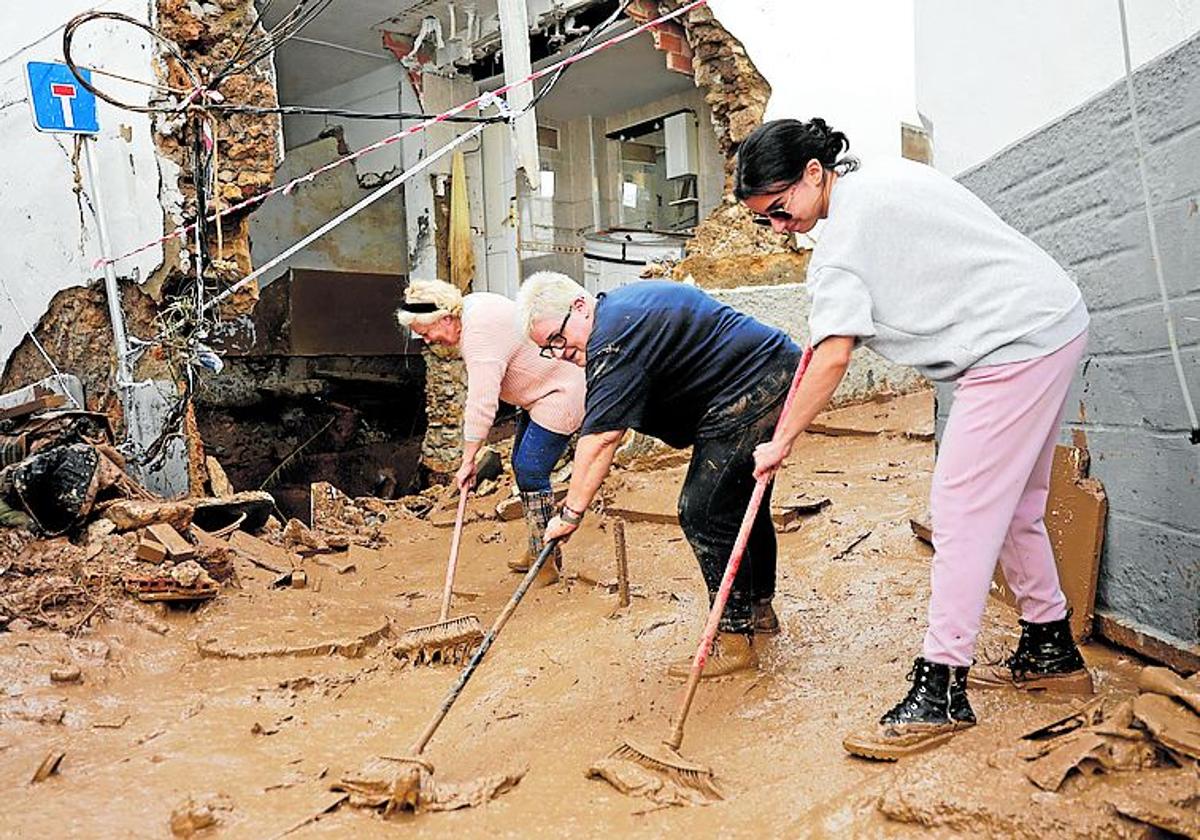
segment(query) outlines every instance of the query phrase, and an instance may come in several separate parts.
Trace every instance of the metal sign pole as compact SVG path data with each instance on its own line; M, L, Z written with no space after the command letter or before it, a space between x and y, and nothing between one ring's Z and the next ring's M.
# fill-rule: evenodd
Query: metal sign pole
M81 140L83 146L101 254L104 267L106 298L113 332L115 349L117 356L117 386L123 392L132 385L132 377L130 369L127 338L118 285L113 266L108 260L111 252L99 181L94 158L92 137L83 136Z

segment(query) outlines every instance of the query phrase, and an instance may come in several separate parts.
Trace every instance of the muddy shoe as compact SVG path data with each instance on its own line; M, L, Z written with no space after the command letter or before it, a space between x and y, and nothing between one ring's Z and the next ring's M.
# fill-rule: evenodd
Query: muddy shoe
M1041 690L1066 694L1094 694L1092 677L1072 637L1068 617L1060 620L1046 623L1034 623L1021 620L1022 633L1015 652L1001 665L974 665L967 684L973 688L1017 688L1025 690Z
M882 717L877 725L846 736L843 741L844 749L852 754L877 760L892 761L929 749L947 741L958 732L975 724L976 720L966 695L967 668L934 663L918 657L907 678L913 683L906 697Z
M756 635L774 635L779 633L781 628L779 620L772 606L772 599L768 598L753 604L753 630Z
M714 640L701 677L703 679L712 679L755 670L758 664L757 654L754 650L751 635L744 633L735 633L719 632ZM674 679L686 680L690 674L693 658L689 657L673 662L668 669L668 676Z
M528 534L528 546L524 555L509 560L507 565L513 571L522 573L527 572L543 548L542 538L546 528L555 511L553 491L540 491L522 492L521 497ZM562 565L562 555L561 548L556 547L552 555L543 566L536 579L536 584L544 587L557 583Z

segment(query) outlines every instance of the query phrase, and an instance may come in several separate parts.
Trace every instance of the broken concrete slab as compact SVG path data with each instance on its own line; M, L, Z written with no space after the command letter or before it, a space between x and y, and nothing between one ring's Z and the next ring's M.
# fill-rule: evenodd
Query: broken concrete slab
M205 463L209 478L209 486L214 496L220 498L228 498L235 495L235 491L223 468L216 458L206 455Z
M1097 585L1107 511L1107 498L1100 481L1088 477L1090 460L1087 450L1080 447L1056 446L1051 473L1051 484L1045 519L1063 591L1072 610L1071 621L1072 635L1079 641L1088 638L1092 632ZM1003 579L1003 573L998 566L993 582L993 593L1006 603L1015 606L1015 598Z
M264 569L279 575L283 574L299 564L301 560L300 555L265 541L246 532L238 530L230 533L228 545L244 558Z
M122 532L145 527L157 523L167 523L178 531L186 531L192 522L193 514L193 505L185 501L122 499L108 504L102 508L102 515L114 523L117 531Z

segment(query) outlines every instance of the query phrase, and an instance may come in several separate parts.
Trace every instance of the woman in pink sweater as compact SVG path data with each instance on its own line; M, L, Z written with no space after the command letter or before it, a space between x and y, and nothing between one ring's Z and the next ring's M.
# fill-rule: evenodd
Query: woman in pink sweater
M555 508L549 473L565 451L569 438L581 425L584 406L585 380L583 369L542 357L517 324L516 302L498 294L483 292L463 296L457 288L440 280L414 280L410 284L396 319L427 343L458 347L466 367L468 391L464 412L462 463L454 478L461 488L468 489L474 484L476 455L487 439L500 400L519 407L512 457L513 473L521 496L529 537L528 555L508 561L511 570L524 572L543 547L542 536ZM556 581L562 558L557 550L552 564L544 565L543 584Z

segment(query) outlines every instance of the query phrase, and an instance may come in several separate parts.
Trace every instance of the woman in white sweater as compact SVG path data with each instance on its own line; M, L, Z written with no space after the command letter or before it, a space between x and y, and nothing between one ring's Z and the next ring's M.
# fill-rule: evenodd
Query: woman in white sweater
M942 742L976 722L965 688L1005 686L1091 693L1091 677L1070 634L1067 605L1043 521L1052 460L1070 384L1086 346L1088 315L1077 286L1044 250L1005 223L965 187L930 167L902 159L860 162L844 155L850 145L844 134L815 119L771 121L756 129L739 148L735 190L737 197L777 231L809 233L822 219L806 280L812 303L809 328L815 355L793 405L774 438L756 451L756 474L771 474L783 463L797 437L823 408L843 377L855 345L865 345L894 362L913 366L930 379L955 382L954 401L939 449L930 499L935 552L928 622L922 653L913 664L908 695L881 718L878 727L846 737L846 750L866 757L892 759ZM991 579L998 560L1022 610L1022 634L1017 650L1003 666L969 669Z

